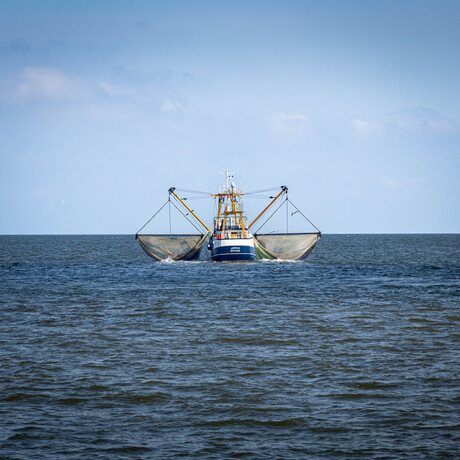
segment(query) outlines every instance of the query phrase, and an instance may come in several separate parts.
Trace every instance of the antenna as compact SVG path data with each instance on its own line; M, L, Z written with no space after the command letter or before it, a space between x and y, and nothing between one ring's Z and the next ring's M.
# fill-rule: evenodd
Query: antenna
M219 175L226 175L226 191L230 190L229 189L229 179L233 179L235 173L233 172L229 172L227 169L226 172L219 172Z

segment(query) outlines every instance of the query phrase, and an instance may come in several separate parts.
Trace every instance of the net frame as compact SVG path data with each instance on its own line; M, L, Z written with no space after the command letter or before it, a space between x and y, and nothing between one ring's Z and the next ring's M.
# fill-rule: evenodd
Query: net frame
M321 232L310 232L308 233L290 233L268 234L254 234L254 243L259 259L265 259L272 260L276 259L281 260L295 260L299 261L304 259L309 256L318 243L321 237ZM286 245L286 250L275 252L275 249L281 248L283 243L289 242L289 239L297 238L297 245ZM271 240L277 243L274 247L268 247ZM306 242L299 247L298 241L302 242L303 236Z
M145 253L157 261L165 260L182 261L190 261L198 259L210 232L203 234L175 234L171 235L167 234L136 234L136 238Z

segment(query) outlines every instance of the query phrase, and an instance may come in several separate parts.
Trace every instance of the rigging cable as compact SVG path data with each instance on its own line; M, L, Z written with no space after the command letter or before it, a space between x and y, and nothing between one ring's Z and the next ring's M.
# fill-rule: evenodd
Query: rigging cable
M168 200L169 202L169 235L171 239L171 201L170 196Z
M244 193L244 195L248 195L258 193L268 192L271 191L277 190L281 187L273 187L275 188L271 188L258 190L247 192Z
M182 197L181 196L182 200L187 201L196 200L209 199L209 197L207 196L199 196L197 197Z
M160 208L138 231L136 234L136 235L139 234L140 231L147 226L150 221L165 207L169 200L169 198Z
M285 199L286 205L286 236L288 233L288 208L289 202L287 192L286 193L286 201Z
M286 202L281 202L281 203L278 207L270 216L258 229L254 234L257 234L258 232L273 216L285 203Z
M290 202L291 204L297 211L298 212L314 227L317 231L321 233L319 229L302 213L292 202L291 200Z
M189 222L190 223L201 233L202 233L202 230L195 225L183 212L179 209L173 201L171 201L171 202L176 209L186 218Z
M175 189L178 191L190 193L194 193L198 194L207 195L209 197L213 196L212 195L211 193L207 192L193 190L177 188Z

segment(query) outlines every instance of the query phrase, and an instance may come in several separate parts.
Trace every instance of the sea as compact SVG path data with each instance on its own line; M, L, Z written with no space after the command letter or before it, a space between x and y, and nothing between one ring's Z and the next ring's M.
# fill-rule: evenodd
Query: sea
M279 261L227 263L200 260L196 262L156 262L149 258L131 235L35 236L0 236L0 459L84 458L99 459L201 458L294 459L460 459L460 234L325 235L311 256L301 263Z

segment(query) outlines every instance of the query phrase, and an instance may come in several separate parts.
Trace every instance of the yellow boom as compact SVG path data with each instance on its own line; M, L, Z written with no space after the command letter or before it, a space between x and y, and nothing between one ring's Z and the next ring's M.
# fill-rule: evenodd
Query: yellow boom
M288 188L285 186L281 186L281 191L268 205L254 220L248 227L248 230L253 226L272 205L281 197L283 193L287 193Z
M212 232L210 230L201 220L193 211L175 192L175 188L173 187L169 189L169 193L174 195L187 210L206 228L208 232Z

